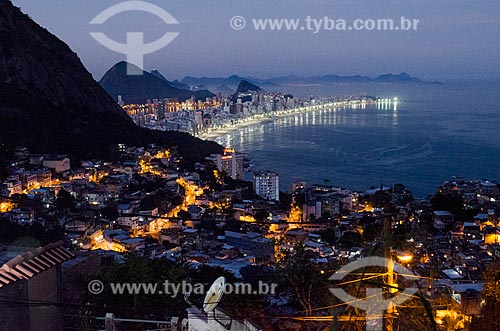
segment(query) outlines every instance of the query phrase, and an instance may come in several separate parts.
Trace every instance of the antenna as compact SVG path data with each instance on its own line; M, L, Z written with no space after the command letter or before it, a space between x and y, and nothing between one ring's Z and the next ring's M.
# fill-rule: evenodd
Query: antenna
M205 298L203 305L203 310L205 313L209 313L213 311L221 300L224 291L225 285L225 278L223 277L219 277L212 285L206 295Z

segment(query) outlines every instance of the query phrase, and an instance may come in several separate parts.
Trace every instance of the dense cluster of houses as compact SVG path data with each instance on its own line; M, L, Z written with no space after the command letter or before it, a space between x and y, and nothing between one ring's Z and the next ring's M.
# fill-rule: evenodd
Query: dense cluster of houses
M482 302L481 292L484 286L482 275L486 268L500 257L500 186L496 182L455 178L439 187L435 196L416 201L404 186L373 188L365 192L355 192L326 183L309 185L303 182L292 183L290 201L280 201L280 195L259 194L259 191L279 190L279 175L269 171L255 174L253 191L242 181L233 181L231 187L224 186L223 175L233 177L231 173L225 173L229 168L214 155L204 164L195 164L195 171L180 170L175 151L153 146L146 149L121 146L122 156L119 162L84 161L74 164L65 155L32 155L25 149L18 149L7 176L1 185L1 221L22 224L40 224L45 227L59 226L64 229L66 245L76 252L111 256L118 260L123 252L132 252L153 258L223 267L240 278L246 267L258 265L274 266L283 256L293 254L296 247L302 247L312 262L323 266L340 265L367 255L370 247L380 240L382 232L403 234L405 251L400 261L425 280L422 285L428 286L427 295L432 298L446 294L460 306L460 313L470 316L479 314ZM215 174L218 188L210 184L206 174ZM232 158L238 155L231 150L227 163L237 164Z

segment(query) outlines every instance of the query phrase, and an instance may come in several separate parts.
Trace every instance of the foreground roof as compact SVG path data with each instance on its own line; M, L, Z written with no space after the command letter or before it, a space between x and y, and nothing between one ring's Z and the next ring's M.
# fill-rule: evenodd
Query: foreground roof
M32 278L38 274L54 267L66 261L75 257L75 255L62 246L64 242L60 241L36 249L25 254L17 256L0 267L0 288L20 280L27 280Z

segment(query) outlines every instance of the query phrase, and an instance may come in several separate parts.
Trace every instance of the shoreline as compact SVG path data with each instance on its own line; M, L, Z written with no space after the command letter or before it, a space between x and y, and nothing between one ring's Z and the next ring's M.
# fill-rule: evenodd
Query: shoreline
M326 108L338 108L342 107L344 108L351 107L354 105L365 105L373 103L361 102L363 101L358 99L356 100L337 102L330 102L318 105L299 107L288 110L264 114L258 114L252 115L246 118L239 119L239 121L233 124L229 124L216 129L211 132L205 132L194 136L203 140L215 141L215 140L235 131L248 127L263 123L267 121L273 121L285 117L298 114L302 114Z

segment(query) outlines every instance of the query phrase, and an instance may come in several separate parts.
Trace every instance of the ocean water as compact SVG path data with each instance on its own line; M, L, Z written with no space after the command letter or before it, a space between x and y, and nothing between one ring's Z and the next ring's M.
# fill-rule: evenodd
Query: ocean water
M333 109L294 115L245 128L216 139L219 143L246 153L252 161L252 170L272 170L280 173L280 185L282 190L289 191L291 181L302 180L308 183L322 183L327 179L330 184L360 191L376 186L403 183L418 197L424 197L435 192L438 185L454 176L469 178L500 180L500 83L446 83L442 85L353 85L302 87L288 88L288 92L298 95L355 95L364 94L387 98L398 97L398 107L372 107L365 109Z

